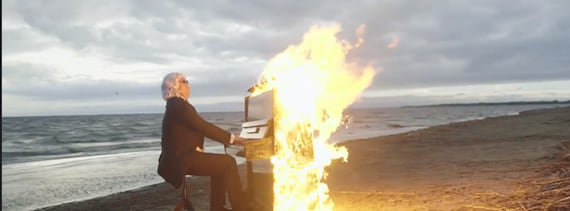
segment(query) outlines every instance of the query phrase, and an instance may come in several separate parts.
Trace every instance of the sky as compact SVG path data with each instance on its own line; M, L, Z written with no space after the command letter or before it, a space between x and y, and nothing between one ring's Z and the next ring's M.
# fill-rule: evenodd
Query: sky
M371 86L365 91L354 107L388 107L425 104L548 100L570 100L570 1L481 0L477 1L409 1L397 0L357 1L335 0L309 1L261 0L243 1L221 0L199 1L167 0L161 1L135 0L2 0L2 116L75 115L90 114L163 113L165 102L161 97L160 86L163 77L170 72L180 72L188 77L192 91L189 101L200 111L243 111L243 101L249 87L255 84L265 65L271 58L291 45L300 44L303 34L315 25L341 24L343 30L337 37L350 41L355 40L354 31L363 23L366 27L363 45L348 54L349 61L373 65L378 71Z

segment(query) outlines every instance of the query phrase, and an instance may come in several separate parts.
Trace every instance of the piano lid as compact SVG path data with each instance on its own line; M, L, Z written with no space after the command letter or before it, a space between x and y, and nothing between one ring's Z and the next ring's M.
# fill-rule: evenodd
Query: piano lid
M272 119L274 115L274 90L270 90L255 96L249 96L245 98L245 107L246 121L252 121L268 119Z

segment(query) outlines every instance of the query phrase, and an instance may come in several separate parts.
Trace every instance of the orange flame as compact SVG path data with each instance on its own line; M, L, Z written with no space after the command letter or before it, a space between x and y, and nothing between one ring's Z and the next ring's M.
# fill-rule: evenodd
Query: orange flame
M393 36L391 43L390 43L385 47L390 48L395 48L398 44L399 40L397 36Z
M360 26L356 33L359 38L356 44L352 45L346 41L337 39L335 35L341 31L340 25L336 24L329 27L314 26L303 37L302 43L290 46L270 60L264 70L257 89L253 95L273 89L275 98L275 132L274 136L276 149L276 154L270 159L273 165L274 181L274 210L332 210L334 204L328 195L328 186L322 181L326 176L325 167L329 165L333 159L343 158L347 162L348 154L346 149L327 142L329 138L342 122L344 109L354 102L363 90L370 85L375 74L374 69L370 66L360 67L356 64L346 62L346 56L349 50L362 44L361 36L364 32L364 25Z

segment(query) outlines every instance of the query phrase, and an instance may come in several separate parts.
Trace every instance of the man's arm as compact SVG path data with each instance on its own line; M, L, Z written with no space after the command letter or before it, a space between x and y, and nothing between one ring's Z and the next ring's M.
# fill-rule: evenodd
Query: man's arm
M179 107L181 111L180 117L183 123L184 124L194 128L202 132L205 136L221 143L225 145L231 144L230 142L232 139L232 134L207 121L200 117L194 107L188 103L184 102ZM234 139L235 142L235 136Z

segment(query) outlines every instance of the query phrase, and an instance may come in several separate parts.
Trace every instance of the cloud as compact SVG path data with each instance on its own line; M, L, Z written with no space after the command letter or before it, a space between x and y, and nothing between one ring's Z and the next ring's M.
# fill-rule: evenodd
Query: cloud
M112 99L119 93L126 98L151 99L155 97L156 87L166 73L177 71L188 75L193 85L193 95L199 98L215 97L226 99L243 96L262 71L265 62L290 45L300 42L303 34L314 24L340 23L344 30L338 36L353 43L359 40L355 31L361 24L367 25L363 44L349 53L349 59L381 69L369 90L394 90L433 87L542 81L570 79L570 60L566 59L570 48L570 16L567 12L570 6L567 1L526 2L514 1L398 1L394 0L353 2L336 0L238 2L228 0L200 1L168 0L159 2L122 0L86 1L57 0L53 1L9 1L2 1L2 58L3 93L47 101L78 100L94 101ZM23 82L32 77L39 82L33 86ZM389 44L397 44L397 48L385 48Z

